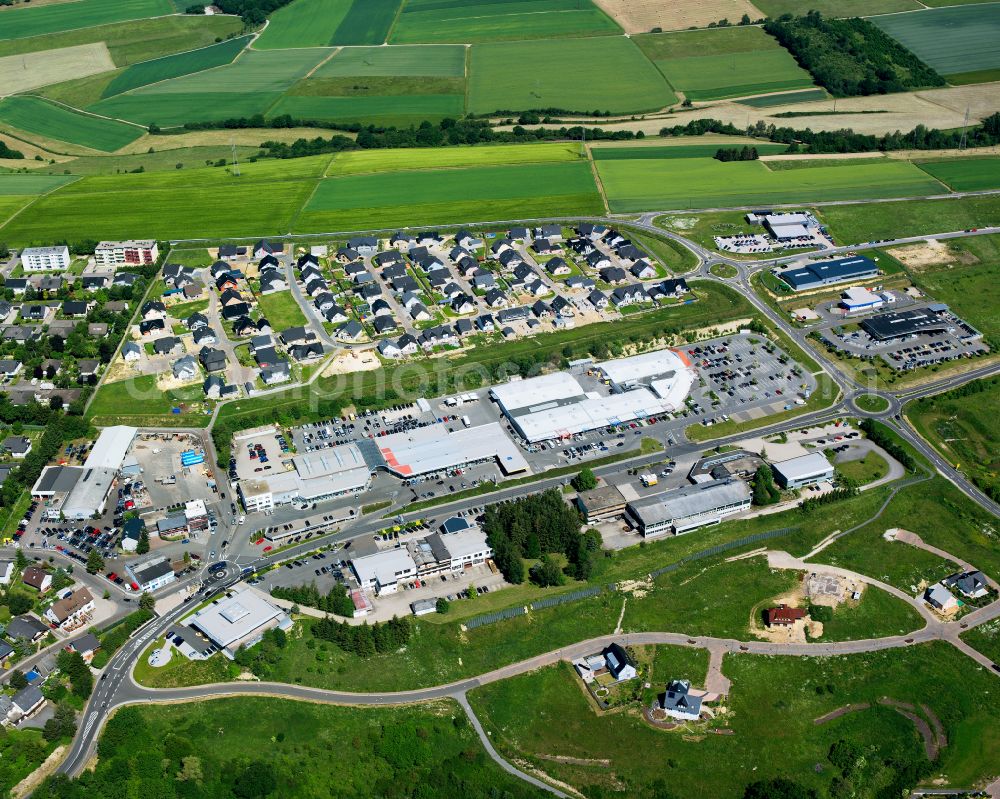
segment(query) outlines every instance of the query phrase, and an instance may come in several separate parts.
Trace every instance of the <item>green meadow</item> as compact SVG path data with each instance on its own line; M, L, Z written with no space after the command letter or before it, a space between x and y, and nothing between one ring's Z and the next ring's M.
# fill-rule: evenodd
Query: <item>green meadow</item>
M15 96L0 100L0 124L5 124L22 131L106 152L113 152L141 137L145 133L141 128L121 122L89 115L32 96Z
M812 87L813 83L810 75L799 66L788 52L760 28L752 27L728 28L636 36L635 41L676 90L681 91L690 99L700 101Z
M135 20L172 14L176 12L170 0L116 0L112 2L105 0L78 0L68 3L56 3L35 7L24 4L17 8L0 11L2 22L0 26L0 40L24 38L130 20Z
M460 94L419 94L415 95L329 96L306 96L286 95L277 100L268 113L269 117L288 114L297 119L323 121L358 122L381 125L393 125L401 127L417 125L425 120L437 120L447 117L460 117L464 112L464 96Z
M443 170L390 172L328 178L322 181L294 225L295 232L344 230L482 220L498 220L540 216L602 213L602 205L588 164L582 162L468 167Z
M620 27L590 0L460 0L407 0L390 36L393 43L421 43L450 42L467 43L615 34L621 32Z
M702 158L712 158L719 149L742 147L744 143L737 141L731 144L723 143L670 146L614 147L591 147L591 154L594 161L617 160L632 160ZM749 145L757 149L760 155L783 153L788 148L783 144L759 143L755 142Z
M914 235L927 235L975 227L1000 226L1000 196L973 196L962 198L832 206L819 209L820 218L829 227L837 243L851 244Z
M676 102L676 97L663 77L631 40L623 37L595 38L479 44L472 46L469 84L469 111L475 113L548 109L587 112L597 110L619 113L658 109Z
M573 161L585 158L578 144L561 143L509 144L440 148L365 150L346 151L336 154L327 169L327 176L338 176L391 171L470 167L474 166Z
M955 191L973 191L1000 188L1000 158L960 158L958 159L918 163L919 167Z
M109 97L144 86L231 63L249 42L251 37L240 37L206 47L135 64L120 72L104 89L102 96Z
M657 208L672 209L729 207L784 202L803 202L934 194L942 191L942 185L912 164L899 161L880 161L871 165L822 166L772 172L760 161L723 163L711 158L606 160L595 162L611 211L626 212Z
M330 44L334 32L352 7L352 0L295 0L271 14L267 26L255 43L255 48L261 50L325 46Z
M381 77L404 76L439 77L464 77L466 48L455 45L425 46L404 46L382 47L346 47L339 50L334 56L319 67L313 76L317 78L336 77L374 76Z

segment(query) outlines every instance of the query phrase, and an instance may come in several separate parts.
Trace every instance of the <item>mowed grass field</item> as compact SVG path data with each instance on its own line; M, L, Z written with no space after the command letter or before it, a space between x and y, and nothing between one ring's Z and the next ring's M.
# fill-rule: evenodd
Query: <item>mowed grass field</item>
M500 166L475 166L442 170L414 170L327 178L322 181L294 225L294 232L366 229L408 225L456 223L474 220L498 220L547 216L602 213L603 207L589 165L581 160L577 163L528 164Z
M240 37L201 48L135 64L120 72L104 89L102 96L109 97L144 86L231 63L249 42L251 37Z
M224 168L208 168L152 173L86 177L44 197L0 229L0 238L10 243L27 244L49 242L56 231L68 240L133 238L145 235L162 239L276 234L287 232L290 222L314 189L329 160L329 156L241 165L241 176L236 177Z
M231 64L207 71L183 76L114 96L87 107L93 112L130 120L146 125L154 122L163 127L181 125L187 122L218 120L264 113L281 97L282 93L330 54L330 49L305 48L298 50L245 52Z
M819 217L830 229L835 241L841 244L851 244L914 235L929 235L968 228L1000 226L1000 196L974 196L963 198L833 206L818 209Z
M407 0L392 31L391 38L392 43L456 42L466 43L582 36L621 33L621 28L590 0Z
M358 47L342 48L329 60L321 64L311 76L296 83L270 110L270 115L289 114L300 119L363 121L378 124L408 125L450 116L457 117L465 113L465 47L442 44L438 46Z
M1000 188L1000 158L961 158L952 160L928 162L917 164L926 172L956 191L971 191Z
M327 176L338 176L393 171L469 167L474 166L576 161L586 157L578 144L559 142L521 145L510 144L439 148L368 150L348 151L336 154L327 169Z
M822 166L772 172L760 161L723 163L712 158L604 160L595 162L611 211L626 212L658 208L675 209L729 207L785 202L797 202L923 195L942 192L942 185L911 163L894 161L838 166Z
M623 37L601 37L585 39L565 39L479 44L472 47L469 83L469 111L475 113L545 109L561 109L565 111L606 111L621 113L658 109L676 102L676 96L660 73L631 40Z
M0 10L0 40L24 38L117 22L161 16L175 13L175 8L169 0L77 0L75 2L57 3L35 7L23 3L16 8Z
M871 21L900 42L953 83L969 83L997 79L1000 75L1000 2L922 10L918 13L902 14L872 17Z
M0 100L0 122L27 133L33 133L49 138L68 142L104 152L113 152L137 139L144 134L143 130L133 125L80 113L36 97L26 96L15 96Z
M693 100L710 100L812 87L812 78L776 40L757 27L735 27L717 29L634 36L635 42L663 74L674 88Z

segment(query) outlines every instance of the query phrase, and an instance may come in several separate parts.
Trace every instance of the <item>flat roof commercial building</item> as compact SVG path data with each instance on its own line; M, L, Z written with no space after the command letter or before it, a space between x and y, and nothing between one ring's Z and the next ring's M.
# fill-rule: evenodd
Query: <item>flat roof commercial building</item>
M572 375L561 372L523 380L516 380L491 389L490 394L514 428L529 442L565 438L575 434L674 411L681 407L695 380L695 373L675 352L665 350L658 352L597 364L592 368L611 386L612 394L606 395L596 391L587 392Z
M482 425L450 431L444 424L435 424L374 439L387 470L401 477L419 476L481 462L495 461L506 475L528 470L528 464L521 451L496 421Z
M137 428L122 425L106 428L102 430L84 464L85 468L99 468L110 469L115 471L119 470L124 462L133 441L138 432Z
M818 288L827 285L879 275L878 265L870 259L864 256L849 257L809 263L802 266L788 268L776 274L795 291Z
M786 241L796 238L810 236L811 232L808 227L812 220L809 215L802 213L782 213L780 214L767 214L763 220L763 225L777 241Z
M102 468L93 468L85 466L81 475L62 505L62 515L68 519L80 520L87 519L104 512L109 494L116 478L117 470Z
M373 589L377 595L396 592L398 583L417 576L417 565L406 548L401 547L386 550L351 560L350 565L362 589Z
M627 502L624 496L617 486L609 485L578 493L575 503L580 511L585 517L587 524L593 524L624 513Z
M749 510L751 502L751 493L747 484L740 480L717 480L683 488L645 499L629 502L626 507L628 515L642 535L647 538L660 536L671 532L679 534L707 525L720 523L724 517Z
M809 454L772 464L775 479L782 488L793 489L827 480L831 480L834 475L834 468L826 456L819 452L814 452Z
M866 288L854 286L847 289L841 295L840 305L849 313L857 313L867 311L874 310L882 306L885 302L882 296L874 293Z
M862 320L861 327L872 337L881 341L889 341L911 335L951 331L958 333L961 337L971 339L977 338L982 335L970 326L952 315L947 305L937 303L923 308L881 314Z
M250 587L226 596L194 614L187 624L200 631L231 660L240 647L251 647L260 641L266 631L278 627L284 629L291 626L291 621L284 611L272 604Z

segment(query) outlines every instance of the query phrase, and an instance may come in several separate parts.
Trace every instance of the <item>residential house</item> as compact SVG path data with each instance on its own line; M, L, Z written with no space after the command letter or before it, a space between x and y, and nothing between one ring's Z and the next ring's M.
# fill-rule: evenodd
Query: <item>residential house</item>
M531 243L531 249L538 254L551 254L559 252L561 250L561 246L547 239L537 238Z
M77 317L84 316L88 313L89 307L89 302L81 301L65 300L61 307L61 312L64 316L71 317Z
M395 331L397 327L397 323L391 315L373 318L372 325L377 335L383 335Z
M70 642L67 649L79 653L86 663L90 663L94 655L101 647L99 639L92 633L87 633Z
M167 309L163 302L156 300L150 300L143 304L140 311L142 319L146 321L157 319L164 320L167 316Z
M515 285L522 286L539 281L540 278L530 265L523 263L514 269L513 277L511 282Z
M454 240L458 246L467 250L473 250L483 245L483 240L466 230L460 230L455 235Z
M222 261L216 261L209 269L209 273L213 281L224 275L229 275L232 270L229 264ZM179 265L168 265L164 267L164 280L172 286L179 271L184 268ZM169 267L176 267L172 274L168 274Z
M201 348L198 354L199 361L208 373L225 370L227 363L225 351L205 346Z
M317 295L313 302L314 306L320 313L324 313L336 305L333 295L327 291Z
M309 343L295 345L289 348L288 351L291 357L300 362L309 361L321 357L324 353L323 345L320 342L314 341Z
M551 292L550 291L549 287L539 279L538 281L526 283L522 290L523 291L534 296L542 296Z
M251 310L249 304L242 302L240 303L234 303L223 307L221 315L224 319L230 321L238 319L244 316L248 316Z
M312 331L302 326L296 326L288 328L280 333L278 337L282 344L288 346L312 341L315 337Z
M22 583L36 589L41 593L48 591L52 583L52 576L47 571L35 566L30 566L25 568L22 574Z
M260 290L262 294L269 294L277 291L281 291L288 288L287 283L283 276L273 270L269 270L266 274L262 275L260 279Z
M252 252L254 259L261 259L267 256L271 256L283 253L283 245L271 242L265 239L261 239L253 247Z
M512 243L508 238L500 237L493 241L489 248L491 255L495 258L505 251L512 248Z
M11 640L22 639L33 643L38 641L47 634L49 630L48 626L43 623L33 616L27 614L23 614L10 620L7 624L5 634Z
M141 348L134 341L127 341L122 346L121 352L123 360L127 362L134 362L140 360L142 352Z
M635 279L646 280L656 277L656 269L647 260L639 260L630 267L629 271Z
M63 630L76 628L89 620L95 608L94 598L87 587L81 587L68 596L55 602L46 610L45 615L51 622Z
M465 314L474 312L477 306L474 298L465 293L462 293L452 298L451 303L452 310L459 314Z
M599 290L595 289L588 296L588 300L593 306L599 310L606 309L609 303L608 297L604 293Z
M607 267L599 271L599 275L602 280L610 284L625 283L628 279L628 275L625 270L619 267Z
M946 587L955 589L966 598L975 599L987 596L989 592L989 584L984 574L979 570L956 573L946 578L942 582Z
M570 275L564 282L567 287L571 289L591 291L596 287L595 281L591 278L578 275Z
M379 342L376 348L378 352L382 357L390 359L396 359L402 357L402 354L397 342L390 339L386 339Z
M193 356L189 355L185 355L177 360L172 366L172 372L175 379L183 381L188 381L194 379L198 372L197 362Z
M240 292L231 288L224 289L220 296L220 304L224 307L235 304L239 304L246 303L246 300Z
M378 250L378 241L375 237L369 236L362 236L352 238L347 241L347 247L355 251L363 256L374 255Z
M767 627L788 627L793 625L797 621L803 619L807 616L807 611L802 608L798 608L790 607L784 604L779 604L778 606L765 609L764 614L764 622Z
M506 249L501 252L497 260L505 270L511 271L525 262L524 260L515 249Z
M83 275L80 280L82 289L89 292L95 292L107 288L110 282L108 275Z
M254 357L256 362L259 367L266 367L271 366L281 360L282 360L273 346L263 346L254 349Z
M472 276L472 284L475 290L485 291L496 288L496 280L494 275L490 271L479 269Z
M381 273L381 278L386 282L390 282L394 280L402 278L406 276L407 272L405 264L399 262L397 263L393 263L385 267Z
M418 322L428 321L433 317L427 308L420 302L415 302L407 309L413 321Z
M416 243L421 246L427 247L436 245L442 243L444 239L437 231L424 231L416 234Z
M628 265L630 265L640 260L646 259L649 256L641 249L629 242L626 242L616 247L615 252L620 261Z
M159 318L154 318L140 322L139 329L140 335L147 335L153 332L165 330L166 326L164 320Z
M355 342L361 339L364 335L364 330L361 324L354 320L350 320L341 325L336 331L335 335L338 340L343 341Z
M499 289L495 288L486 292L484 299L487 306L491 308L504 308L508 307L510 303L508 297Z
M10 585L15 569L15 563L11 560L0 560L0 584L5 585Z
M426 351L436 346L454 345L458 343L454 331L450 328L446 326L438 326L427 330L422 333L420 339L420 344Z
M87 326L87 335L92 338L97 339L106 337L109 331L109 325L106 323L89 323Z
M467 278L471 275L480 270L479 263L474 257L467 256L460 259L455 262L456 267L461 275Z
M366 300L370 301L382 295L382 290L376 283L369 283L356 288L356 294Z
M5 289L12 291L15 295L19 295L25 293L28 287L28 280L23 278L6 278L4 284Z
M329 286L326 280L319 278L311 278L304 286L304 290L307 295L314 298L320 294L329 291Z
M486 333L492 333L495 329L495 323L492 314L484 314L476 319L476 326L482 331Z
M233 321L233 331L235 336L239 338L247 336L256 333L260 331L258 324L249 318L249 316L244 315Z
M246 248L230 244L223 244L218 249L218 258L225 260L234 260L239 257L242 257L246 255Z
M659 699L659 707L668 716L683 720L697 720L700 716L703 697L691 694L690 682L686 680L675 680L668 684L665 692Z
M392 281L393 290L397 293L401 294L407 292L419 291L420 286L412 276L404 275L403 277L397 278Z
M416 239L412 234L402 231L398 231L390 237L389 242L390 246L402 250L407 250L415 244Z
M216 288L220 293L228 289L236 289L238 286L238 278L231 272L227 272L216 277L214 283Z
M224 380L217 375L209 375L203 383L203 391L207 399L219 399L225 386Z
M153 350L156 355L165 355L183 349L183 345L181 339L173 336L169 336L156 339L153 343Z
M608 230L606 226L600 224L586 223L581 223L576 229L579 235L592 241L597 241L604 237Z
M529 307L525 306L520 306L501 310L496 316L497 322L502 325L506 325L512 322L519 321L526 321L531 315L531 311Z
M31 440L24 436L7 436L0 445L3 451L9 454L16 459L23 459L31 452L32 446Z
M674 279L666 279L659 284L662 292L665 296L679 297L689 292L690 290L686 281L684 278L678 278Z
M532 311L537 318L547 318L551 315L551 311L547 303L541 300L539 300L533 304Z
M373 315L377 317L381 316L392 315L392 307L385 298L380 298L371 303L371 311Z
M218 339L214 329L205 327L195 330L192 336L193 342L196 346L200 346L218 343Z
M613 290L611 297L612 303L617 307L634 304L649 302L650 298L642 285L637 284L626 286L621 286Z
M258 267L259 273L263 273L265 270L274 269L276 270L280 268L280 264L277 258L272 255L267 255L259 260Z
M457 335L462 336L470 335L474 330L473 324L471 320L466 318L462 318L457 320L454 327Z
M560 317L571 317L575 316L575 312L571 303L563 295L557 295L549 305L553 313Z
M209 321L206 315L199 312L197 312L192 314L185 319L185 324L189 330L193 331L201 328L205 328L209 327Z
M23 365L20 360L12 359L0 359L0 376L8 379L12 379L18 376L23 370Z
M554 276L561 276L570 274L572 271L570 267L566 261L559 257L555 257L546 262L545 268L549 275Z
M377 253L372 260L374 264L380 267L384 267L392 264L403 263L404 259L398 250L388 250Z
M517 226L511 228L508 232L508 239L515 241L519 241L523 242L527 241L530 235L528 229L522 226Z
M129 272L116 272L113 277L112 284L113 286L126 287L132 287L140 277L138 274Z
M350 247L343 247L338 249L334 259L343 265L360 259L361 257L360 253L356 250Z
M272 364L261 369L260 376L263 382L267 385L273 385L285 382L291 379L291 374L289 362L283 359L276 361Z
M310 266L317 268L319 267L319 257L311 253L307 253L299 256L296 261L296 267L300 270L304 269Z
M561 226L557 224L552 223L539 226L535 230L535 239L546 239L552 241L561 241L563 237Z
M924 601L928 603L931 607L943 613L951 613L958 609L959 605L958 601L944 585L940 582L932 585L926 588L924 594Z
M349 317L345 308L335 304L324 311L323 314L326 321L335 324L348 321Z
M29 718L39 711L45 704L46 700L39 687L30 685L14 694L11 700L11 710L8 715L18 719Z

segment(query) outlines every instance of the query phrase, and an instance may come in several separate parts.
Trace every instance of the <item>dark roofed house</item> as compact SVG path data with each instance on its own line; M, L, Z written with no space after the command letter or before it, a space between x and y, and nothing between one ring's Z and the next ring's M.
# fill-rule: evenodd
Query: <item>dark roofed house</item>
M304 343L310 341L315 337L311 330L307 330L304 326L294 326L286 329L279 334L279 338L283 344L287 346L298 343Z
M61 309L63 316L84 316L87 314L89 305L87 302L81 301L65 300L62 305Z
M625 270L619 267L608 267L599 271L599 275L602 280L611 284L627 282L628 278L628 275Z
M396 330L397 324L394 318L389 316L381 316L374 319L373 318L372 325L376 333L381 335Z
M350 320L341 325L336 332L336 338L343 341L355 341L361 338L364 334L364 330L361 324L354 320Z
M372 255L376 253L378 249L378 240L372 236L362 236L352 238L347 241L347 247L354 250L362 255Z
M954 574L941 581L948 588L954 588L967 598L975 599L987 596L989 592L989 584L986 577L981 571L975 570Z
M288 352L296 361L306 361L315 359L321 357L324 352L322 343L314 341L310 343L295 345L289 348Z
M86 275L81 278L82 288L87 291L97 291L106 288L109 283L109 277L105 275Z
M21 639L32 642L36 642L47 634L49 627L33 616L25 614L11 619L6 628L6 636L12 640Z
M140 334L145 335L158 330L165 330L165 323L163 319L157 318L145 320L140 323L139 328Z
M250 313L250 307L247 303L243 302L241 303L235 303L225 306L222 310L222 317L227 320L234 320L247 315Z
M244 337L259 331L258 325L252 320L248 316L244 315L234 321L233 326L234 334L239 337Z
M181 339L173 336L168 336L157 339L153 343L153 349L155 354L162 355L172 353L182 348L182 344Z
M203 367L209 372L223 371L226 367L227 363L225 352L219 349L208 347L203 347L199 352L198 357Z

